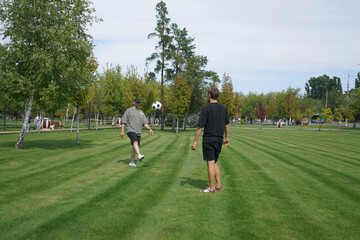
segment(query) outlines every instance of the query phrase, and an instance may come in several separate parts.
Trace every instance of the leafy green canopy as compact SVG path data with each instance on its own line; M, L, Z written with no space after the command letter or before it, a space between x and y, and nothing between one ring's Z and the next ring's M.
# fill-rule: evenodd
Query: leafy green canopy
M70 97L88 87L92 81L97 65L92 54L93 45L91 36L86 33L86 26L97 20L92 14L95 10L90 7L90 1L82 0L73 1L65 0L5 0L0 2L0 20L1 26L0 33L6 42L1 48L0 67L1 78L0 90L8 93L20 100L28 99L33 94L34 100L44 104L51 100L58 102L63 102Z

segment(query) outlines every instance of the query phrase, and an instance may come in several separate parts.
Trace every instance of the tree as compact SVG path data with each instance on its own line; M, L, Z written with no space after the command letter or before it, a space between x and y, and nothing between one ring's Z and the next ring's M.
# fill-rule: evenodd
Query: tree
M308 123L310 126L311 124L312 117L314 114L314 108L309 108L305 110L305 116L307 117Z
M263 100L263 96L261 95L257 95L256 93L252 93L250 92L246 97L244 96L240 104L242 109L242 117L245 119L255 120L254 112L253 111L257 105L257 104Z
M161 102L164 107L164 72L166 67L166 62L170 57L169 51L170 52L169 48L172 41L172 37L170 34L171 29L169 25L170 25L170 20L167 16L168 12L166 5L162 0L156 6L157 16L156 14L157 21L157 25L154 32L149 34L148 37L149 39L155 37L159 39L158 45L155 48L156 52L146 59L148 65L148 63L157 59L156 67L154 72L161 73ZM161 108L161 130L164 130L164 108Z
M355 88L359 88L360 86L360 72L358 72L357 77L355 80Z
M342 90L341 79L335 76L332 78L324 74L323 76L316 77L312 77L305 85L306 94L309 98L325 100L325 104L327 107L328 103L329 93L332 92L336 92L342 94ZM335 98L338 95L334 94L333 94Z
M269 96L265 96L268 98L267 102L268 100L265 110L266 108L266 111L268 118L272 119L273 123L275 122L275 119L277 111L276 102L276 98L274 93L271 93L267 95Z
M254 108L253 112L254 116L256 116L260 121L260 128L262 128L262 123L264 120L266 116L266 109L264 107L262 102L259 102L255 108Z
M4 56L0 58L1 78L6 80L2 87L13 96L16 96L19 100L26 101L26 107L24 123L15 148L21 148L24 140L26 126L34 100L40 103L50 95L54 95L59 102L64 102L94 79L93 74L88 66L93 62L92 52L93 46L91 36L86 33L86 26L97 20L92 14L96 11L90 7L90 1L80 0L72 2L58 0L50 1L2 0L0 4L0 19L2 27L0 31L6 41Z
M124 77L121 71L121 67L118 65L114 66L110 65L105 69L103 73L99 75L100 81L104 87L105 94L104 103L107 107L106 108L106 113L113 116L116 120L116 116L120 113L118 112L122 110L131 105L127 105L125 101L125 96L130 93L126 89L124 81ZM115 128L117 122L115 121ZM129 103L132 104L132 101Z
M360 118L360 88L356 88L353 92L350 97L350 107L353 113L354 119L354 126L352 127L356 128L356 123Z
M336 108L334 112L334 120L335 118L338 122L338 127L341 127L341 123L344 119L342 113L342 109L340 108Z
M195 46L193 43L194 39L188 36L188 32L186 28L180 29L176 23L171 24L171 29L172 37L173 41L169 45L169 56L172 63L172 68L167 68L166 70L167 80L174 81L175 76L179 74L185 70L186 66L186 60L194 56L194 52Z
M288 88L286 92L284 92L284 101L282 104L282 108L285 119L286 117L290 122L292 118L293 119L299 118L300 107L300 103L299 94L300 89L296 89Z
M234 100L235 110L236 108L235 112L234 117L236 120L241 117L241 112L242 110L240 105L241 101L241 93L237 92L235 92L234 96Z
M331 108L323 108L321 112L320 117L324 119L324 122L328 122L330 124L330 128L331 128L333 120L334 120L334 114L332 113ZM319 129L320 131L320 127L319 125Z
M89 99L92 104L94 108L95 114L95 118L96 130L98 130L98 121L100 113L101 110L105 103L105 93L106 89L105 88L104 83L102 80L101 82L99 78L97 80L90 89L90 91L89 96L90 94L90 99Z
M224 73L223 77L222 84L221 92L219 96L219 101L227 107L229 116L231 117L235 114L237 106L236 106L234 97L233 86L231 78L229 74Z
M186 130L187 117L189 114L198 113L204 105L207 100L206 91L207 85L205 79L208 77L215 77L214 72L210 72L205 70L208 61L207 57L199 55L195 55L187 59L186 64L186 68L182 75L184 77L188 80L188 83L193 89L189 105L187 107L184 119L184 126L183 130Z
M186 79L182 77L178 76L174 79L174 83L171 88L171 93L169 97L168 107L171 113L175 114L176 118L182 117L185 115L185 111L188 104L189 103L192 92L192 88L188 84Z

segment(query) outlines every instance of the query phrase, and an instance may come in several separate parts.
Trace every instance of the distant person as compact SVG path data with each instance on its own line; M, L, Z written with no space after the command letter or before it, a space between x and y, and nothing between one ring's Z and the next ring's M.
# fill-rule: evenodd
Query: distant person
M124 114L121 124L122 124L121 137L124 138L124 128L126 127L127 134L130 139L132 146L131 158L129 166L136 167L134 160L136 154L140 163L145 156L140 153L140 143L142 128L144 125L149 131L152 136L153 132L149 125L145 115L139 108L141 104L141 98L135 98L133 104L135 105L132 107L127 109Z
M35 122L37 129L36 127L36 131L40 132L38 131L40 131L41 123L41 119L38 114L37 114L34 120L34 124Z
M27 126L27 131L30 131L31 123L31 118L32 120L31 116L29 116Z
M201 192L208 192L215 193L217 189L218 191L222 191L222 188L220 180L220 169L217 164L218 158L222 148L223 142L225 146L229 145L229 139L228 141L229 131L229 126L230 120L228 114L227 108L222 104L218 103L217 99L219 95L219 91L217 87L212 87L208 89L208 98L210 103L202 109L200 113L200 117L198 121L197 128L194 140L191 147L194 151L196 148L197 141L204 127L203 142L203 158L207 163L209 182L210 186L206 189L201 189ZM216 179L216 186L214 183L214 179ZM223 137L225 131L225 138Z

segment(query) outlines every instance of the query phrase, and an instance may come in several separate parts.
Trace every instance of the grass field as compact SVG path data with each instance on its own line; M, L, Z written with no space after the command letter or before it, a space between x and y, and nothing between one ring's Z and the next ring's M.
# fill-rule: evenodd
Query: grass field
M147 131L143 134L141 150L146 159L135 168L128 167L131 147L127 138L120 139L120 130L84 130L80 132L80 145L76 145L76 134L68 132L26 133L23 150L13 150L18 134L0 135L0 239L235 239L360 239L360 132L342 131L317 131L294 129L252 129L231 127L230 146L224 147L218 163L222 172L223 191L212 194L200 193L199 189L208 187L206 164L202 159L201 142L196 151L191 151L190 147L194 136L194 130L177 134L156 129L152 137Z

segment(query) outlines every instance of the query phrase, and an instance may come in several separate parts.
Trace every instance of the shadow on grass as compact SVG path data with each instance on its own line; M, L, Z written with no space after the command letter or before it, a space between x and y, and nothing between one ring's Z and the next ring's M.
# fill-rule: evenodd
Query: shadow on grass
M82 148L90 146L91 141L89 140L80 140L80 144L76 144L76 139L74 140L64 140L66 139L58 140L51 139L47 140L46 139L42 140L30 140L26 142L24 142L23 147L23 149L41 148L50 150L61 149L78 148Z
M143 161L140 163L136 160L135 159L135 164L137 164L137 167L148 168L151 166L147 163ZM119 163L127 165L130 163L130 156L129 158L117 160L116 162Z
M128 165L130 161L131 160L127 158L125 159L117 160L118 163L120 163Z
M205 187L208 183L208 181L198 179L194 179L186 177L182 177L180 183L181 186L189 185L196 188L201 188Z
M87 140L80 140L80 144L78 145L75 140L67 140L63 139L59 140L50 139L46 140L47 139L33 140L34 139L29 140L25 139L23 145L22 149L30 149L39 148L47 150L65 149L76 148L82 148L90 146L91 141ZM13 149L16 143L17 139L15 140L9 140L5 142L1 142L1 147L5 149L7 148L12 149Z

